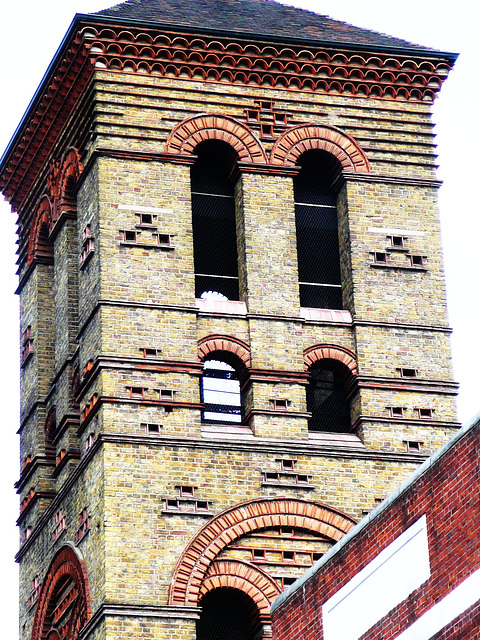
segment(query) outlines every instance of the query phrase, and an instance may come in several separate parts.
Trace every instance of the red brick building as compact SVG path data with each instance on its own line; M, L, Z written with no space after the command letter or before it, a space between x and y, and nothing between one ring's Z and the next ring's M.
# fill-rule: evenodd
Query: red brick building
M357 640L420 640L460 638L472 640L480 637L480 503L478 493L480 474L480 415L472 423L465 427L448 443L423 464L405 483L353 529L302 578L281 595L272 606L273 636L276 640Z

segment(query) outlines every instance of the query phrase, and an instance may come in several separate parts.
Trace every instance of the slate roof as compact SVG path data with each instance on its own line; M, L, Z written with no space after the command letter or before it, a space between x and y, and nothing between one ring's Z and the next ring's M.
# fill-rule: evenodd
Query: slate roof
M316 41L327 44L340 44L371 49L405 49L422 53L435 51L434 50L380 33L353 26L307 10L281 4L272 0L126 0L128 1L90 15L161 24L182 26L204 32L226 32L298 40Z

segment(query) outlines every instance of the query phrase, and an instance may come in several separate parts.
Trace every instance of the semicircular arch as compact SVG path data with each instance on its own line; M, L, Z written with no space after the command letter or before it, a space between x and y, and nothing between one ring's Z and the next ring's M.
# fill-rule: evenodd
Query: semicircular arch
M38 203L35 211L30 229L29 243L28 248L28 264L31 264L35 258L41 257L53 259L53 247L48 238L52 223L52 204L47 195L43 195L40 199Z
M47 637L55 637L56 630L52 623L54 608L65 606L65 611L70 611L66 635L62 635L63 640L73 640L77 638L80 631L91 616L91 604L86 569L83 561L72 545L66 544L55 555L48 570L42 586L40 592L32 630L31 640L42 640ZM65 597L69 601L57 603L59 595L68 580L72 583L68 593Z
M350 371L353 376L356 376L358 372L357 362L354 353L347 349L336 345L324 344L320 344L312 346L304 350L304 364L306 370L310 369L312 365L321 360L326 359L336 360L342 362Z
M197 606L202 585L212 564L218 556L231 542L253 531L274 527L296 527L312 531L335 543L355 525L355 520L343 513L321 504L294 498L290 499L270 499L262 498L237 505L226 510L219 514L202 527L192 539L182 554L175 568L169 594L169 605Z
M370 164L364 151L352 137L335 127L327 125L297 125L284 132L275 143L270 154L270 163L276 165L295 166L300 156L308 150L316 149L325 151L336 157L345 171L370 172Z
M212 354L222 352L230 354L242 362L245 367L249 368L251 363L249 346L241 340L231 336L215 335L211 335L201 339L198 343L198 358L203 361L212 358Z
M199 599L209 592L215 589L225 587L237 589L250 596L257 606L261 616L268 616L270 612L270 607L273 601L281 592L275 580L259 568L249 563L238 560L216 560L210 565L199 591Z
M177 154L193 154L197 144L207 140L220 140L230 145L237 153L240 161L255 163L266 163L266 156L263 146L250 129L245 125L230 117L208 114L201 114L187 119L177 124L170 133L165 144L165 152Z

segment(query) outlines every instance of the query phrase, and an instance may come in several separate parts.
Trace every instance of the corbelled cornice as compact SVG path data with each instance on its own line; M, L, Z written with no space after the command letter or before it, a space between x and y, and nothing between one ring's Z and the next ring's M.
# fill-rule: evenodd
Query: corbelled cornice
M142 74L218 83L243 84L295 89L307 92L343 94L401 101L432 102L452 64L452 57L439 53L438 57L413 53L374 52L366 47L364 52L334 47L318 47L302 44L270 44L255 38L246 39L221 37L215 38L201 34L168 31L161 27L126 27L121 21L116 25L110 20L95 16L77 16L7 150L0 164L0 188L15 210L19 211L27 195L49 161L61 135L96 69L115 73ZM63 153L64 149L57 149L57 153Z

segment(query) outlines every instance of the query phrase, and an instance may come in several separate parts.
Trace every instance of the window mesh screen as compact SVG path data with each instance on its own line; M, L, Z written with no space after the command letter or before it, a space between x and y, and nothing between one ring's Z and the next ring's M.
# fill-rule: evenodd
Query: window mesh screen
M326 361L317 366L312 368L310 385L307 389L307 410L311 412L312 416L309 421L309 430L316 431L342 433L349 432L351 426L350 405L345 390L345 372L340 364Z
M332 176L335 168L330 155L320 151L310 151L302 155L301 162L301 170L294 180L297 250L301 306L321 308L342 308L342 300L336 195L331 186Z
M252 599L241 591L230 588L219 588L206 594L202 599L200 604L202 608L200 619L197 623L197 640L254 640L259 637L253 632L259 625L258 609Z
M212 291L220 293L231 300L239 300L238 269L235 212L234 187L229 177L235 158L234 152L227 144L217 141L209 141L201 144L197 147L198 158L191 171L193 242L194 240L195 295L199 298L204 291Z

